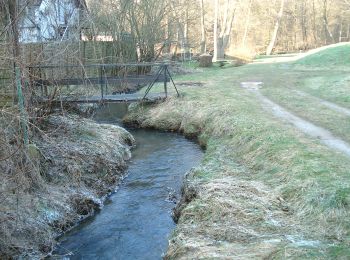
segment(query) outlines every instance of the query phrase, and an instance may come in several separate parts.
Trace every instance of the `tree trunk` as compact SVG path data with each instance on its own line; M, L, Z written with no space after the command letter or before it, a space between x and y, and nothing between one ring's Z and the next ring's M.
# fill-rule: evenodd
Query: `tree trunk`
M17 97L16 76L16 69L19 65L20 51L19 41L18 20L17 0L7 0L6 9L7 11L8 21L10 25L10 29L8 31L8 35L10 42L12 46L13 62L13 102L17 104Z
M190 54L190 52L188 40L189 24L188 14L188 10L186 7L185 14L184 28L183 43L182 41L183 47L183 59L186 60L189 58Z
M219 4L219 0L215 0L215 10L214 27L214 50L213 61L216 62L218 58L218 28Z
M224 44L224 49L226 49L228 47L230 40L231 33L234 19L235 17L235 8L232 13L229 13L229 4L227 7L227 14L230 14L229 19L228 19L226 24L222 27L225 29L224 32L223 42Z
M343 24L342 20L340 20L339 33L339 38L338 42L342 42L342 38L343 34L342 36L343 28Z
M271 55L271 54L276 42L281 20L283 15L285 0L281 0L281 5L280 10L277 17L275 25L274 30L270 43L267 48L266 53L266 55Z
M330 39L333 44L335 42L334 39L333 35L329 29L328 16L327 7L328 9L328 2L329 1L325 0L323 2L323 20L325 36L325 44L327 44L329 43L328 39Z
M314 41L314 45L317 45L317 34L316 19L316 15L315 0L313 0L312 5L313 14L312 19L313 35Z
M198 0L200 1L201 15L201 54L206 53L206 40L205 23L205 19L204 4L204 0Z
M165 51L166 53L170 53L171 49L171 22L170 22L171 20L168 14L167 19L166 36L166 42Z
M305 1L306 0L302 1L300 9L300 22L302 35L303 43L304 47L305 47L308 41L307 27L306 22L307 24L306 15L306 5Z
M218 37L217 42L217 54L216 61L219 60L223 60L225 57L225 47L224 38L222 37Z
M246 41L248 34L249 27L250 23L251 9L253 1L254 0L250 0L248 10L248 15L246 21L244 33L242 40L242 47L245 47L246 43Z
M216 25L214 25L214 40L215 44L214 49L216 46L216 53L214 50L214 61L220 60L225 58L225 51L229 43L235 12L235 8L231 14L230 4L230 0L227 0L224 12L224 16L222 21L220 25L220 32L218 36L218 20L219 12L218 1L216 2L217 6L215 8L215 17Z

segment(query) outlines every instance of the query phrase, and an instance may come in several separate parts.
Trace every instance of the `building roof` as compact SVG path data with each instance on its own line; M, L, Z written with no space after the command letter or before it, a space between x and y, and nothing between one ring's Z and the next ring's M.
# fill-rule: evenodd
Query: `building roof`
M76 7L83 8L87 8L87 5L86 0L72 0L70 1L74 2ZM28 5L31 6L40 6L43 0L30 0ZM27 3L27 1L23 0L21 1Z

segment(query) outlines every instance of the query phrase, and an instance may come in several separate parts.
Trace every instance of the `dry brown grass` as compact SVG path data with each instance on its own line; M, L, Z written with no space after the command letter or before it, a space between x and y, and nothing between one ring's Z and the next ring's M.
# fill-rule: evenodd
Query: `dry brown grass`
M76 222L93 213L95 209L99 207L105 195L113 191L126 166L125 161L130 158L130 146L133 142L131 135L123 129L117 126L99 125L90 120L82 119L77 116L65 116L53 115L41 122L42 128L36 128L31 124L30 144L26 147L22 143L21 136L18 132L19 124L17 115L4 110L0 118L1 123L0 134L0 177L2 181L0 185L0 258L17 257L31 258L46 255L52 250L55 243L55 237L61 232L70 229Z

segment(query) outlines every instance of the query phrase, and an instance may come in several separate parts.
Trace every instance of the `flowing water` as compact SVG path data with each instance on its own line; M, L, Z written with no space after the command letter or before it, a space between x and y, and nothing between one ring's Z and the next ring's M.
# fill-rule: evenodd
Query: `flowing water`
M68 259L161 259L168 246L168 239L175 225L171 217L171 212L174 205L174 199L179 197L184 174L199 163L202 157L202 152L199 146L177 134L165 133L143 130L130 130L137 142L137 148L133 150L133 157L129 164L128 175L114 194L108 198L102 210L93 217L85 221L60 239L61 244L58 249L58 254L72 254L64 258ZM95 119L102 122L116 123L115 113L117 106L112 105L99 111Z

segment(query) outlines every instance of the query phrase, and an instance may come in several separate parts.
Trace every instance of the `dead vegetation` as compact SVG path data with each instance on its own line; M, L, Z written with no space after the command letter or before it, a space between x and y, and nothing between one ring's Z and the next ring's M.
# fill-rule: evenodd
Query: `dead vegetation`
M30 258L42 256L51 252L55 243L55 236L69 229L82 219L92 214L101 204L105 196L114 190L126 166L125 161L130 158L130 147L134 141L131 135L120 127L109 125L99 125L90 120L83 119L78 116L70 116L52 115L42 121L41 128L32 128L32 133L29 144L25 147L18 132L18 118L13 114L3 112L0 119L2 124L6 123L7 127L1 128L0 159L0 177L2 181L0 188L0 258L4 259L19 256Z

